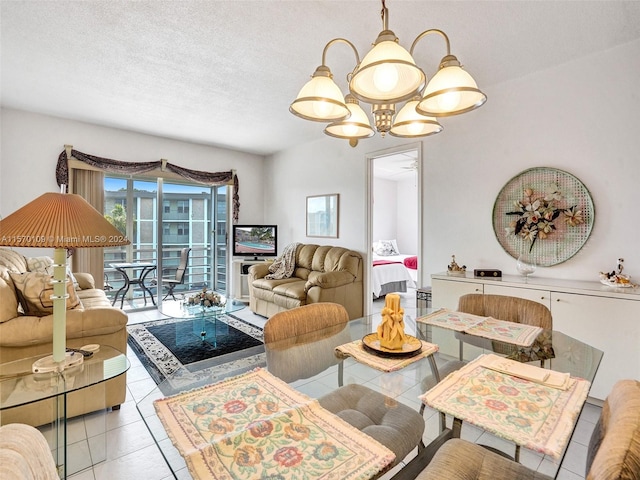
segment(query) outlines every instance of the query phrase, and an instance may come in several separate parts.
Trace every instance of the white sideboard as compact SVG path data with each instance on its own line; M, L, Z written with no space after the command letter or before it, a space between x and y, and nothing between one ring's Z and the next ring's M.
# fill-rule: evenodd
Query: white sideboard
M526 280L519 276L505 276L500 279L474 277L470 272L463 277L451 276L444 273L432 275L432 308L445 308L456 310L459 296L469 293L480 293L512 296L534 300L547 306L552 313L553 329L566 334L603 351L604 355L590 393L591 397L604 400L617 380L625 378L640 379L640 288L612 288L595 281L578 281L530 277Z

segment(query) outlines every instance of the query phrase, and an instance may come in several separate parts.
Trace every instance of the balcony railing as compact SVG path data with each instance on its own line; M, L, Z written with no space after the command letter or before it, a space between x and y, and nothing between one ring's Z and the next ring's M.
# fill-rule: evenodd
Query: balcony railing
M185 275L184 284L176 287L174 292L186 292L200 289L204 287L211 288L222 293L226 293L226 259L217 259L217 275L214 275L211 257L211 246L192 246ZM104 249L105 290L108 296L113 297L118 290L124 285L124 277L109 264L129 261L124 247ZM162 267L162 274L156 271L153 277L148 279L147 284L156 295L159 281L159 277L170 277L174 275L180 260L180 252L186 245L163 248ZM154 248L139 248L133 249L131 261L157 263L156 252ZM142 291L137 285L130 290L129 296L135 298L142 297Z

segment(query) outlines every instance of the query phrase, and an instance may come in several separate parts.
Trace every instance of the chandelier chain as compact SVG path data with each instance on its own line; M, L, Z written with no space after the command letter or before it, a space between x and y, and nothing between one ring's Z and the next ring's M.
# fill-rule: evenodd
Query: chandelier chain
M382 6L381 12L381 16L383 28L383 30L387 30L388 28L388 11L386 7L385 0L381 0Z

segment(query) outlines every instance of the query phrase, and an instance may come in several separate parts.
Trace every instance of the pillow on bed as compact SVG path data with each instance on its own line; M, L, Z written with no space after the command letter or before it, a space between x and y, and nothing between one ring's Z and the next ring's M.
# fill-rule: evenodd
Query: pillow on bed
M381 240L374 243L373 248L374 253L381 256L386 256L399 255L399 253L396 240L395 239L391 240Z

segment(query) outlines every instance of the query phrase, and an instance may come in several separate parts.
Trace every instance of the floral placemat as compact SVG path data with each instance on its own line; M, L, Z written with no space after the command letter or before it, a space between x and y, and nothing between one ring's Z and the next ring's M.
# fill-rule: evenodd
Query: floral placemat
M482 428L487 431L524 447L559 459L568 443L579 413L587 397L591 382L577 378L568 389L564 390L551 387L486 368L482 364L487 355L483 355L448 376L438 384L420 397L426 405Z
M438 326L449 329L463 332L488 318L461 312L453 311L446 309L440 309L430 314L416 318L416 321L427 324Z
M445 309L441 309L428 315L417 318L417 322L438 326L466 333L472 335L499 341L520 346L530 347L543 329L540 327L522 324L497 319L490 317L485 317L459 312L452 311Z
M364 479L374 477L385 470L395 459L393 452L319 405L317 401L295 390L263 369L258 369L209 386L155 401L155 409L173 443L185 460L193 479L214 479L218 480L272 478L285 479L316 478Z
M390 372L399 370L438 351L438 345L421 340L422 347L419 353L409 357L384 357L371 353L364 348L362 340L358 340L338 346L335 350L337 355L343 358L350 356L359 362L381 371L386 372Z

